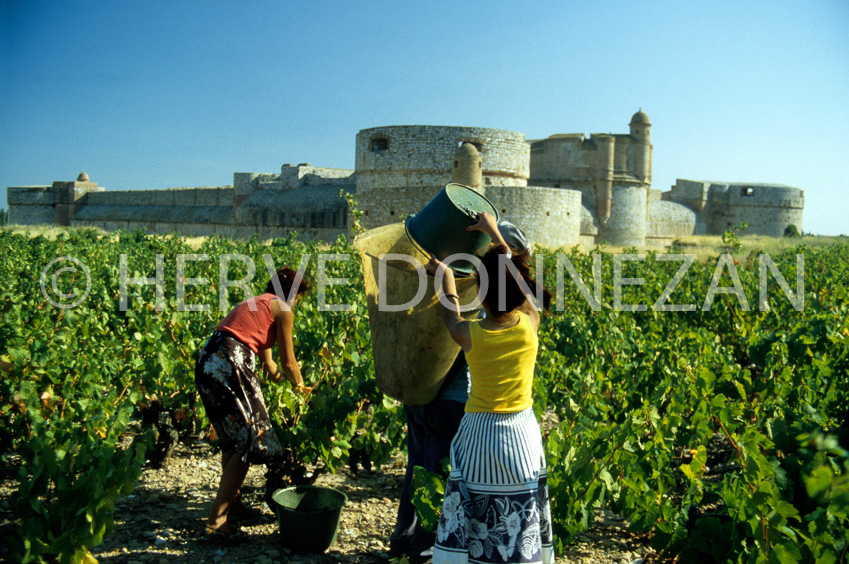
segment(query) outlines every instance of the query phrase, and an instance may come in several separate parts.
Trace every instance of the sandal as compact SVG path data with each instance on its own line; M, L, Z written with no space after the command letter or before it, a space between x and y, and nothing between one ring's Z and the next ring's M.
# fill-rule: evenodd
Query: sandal
M204 524L204 533L207 538L229 541L235 541L244 539L246 537L245 533L240 530L235 526L228 522L216 528L208 524Z

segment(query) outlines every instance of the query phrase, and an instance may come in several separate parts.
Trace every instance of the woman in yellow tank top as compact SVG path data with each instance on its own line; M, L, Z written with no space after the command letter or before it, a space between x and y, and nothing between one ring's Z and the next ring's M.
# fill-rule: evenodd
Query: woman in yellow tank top
M483 231L491 236L493 245L481 260L478 279L485 317L477 321L466 321L460 314L453 272L433 256L429 268L442 282L443 320L449 333L465 352L471 375L471 388L463 419L451 447L451 471L446 488L433 556L433 564L474 562L553 563L552 534L544 455L539 427L533 412L532 383L538 345L537 334L541 316L530 295L535 295L545 309L549 310L550 294L529 276L529 251L512 253L499 232L495 218L482 212L477 224L468 229Z

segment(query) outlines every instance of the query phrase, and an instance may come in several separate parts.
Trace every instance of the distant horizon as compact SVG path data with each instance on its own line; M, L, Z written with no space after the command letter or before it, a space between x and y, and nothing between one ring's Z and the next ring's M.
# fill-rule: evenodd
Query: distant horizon
M7 2L0 5L0 205L7 210L6 188L74 180L81 171L109 191L232 185L234 172L278 173L285 162L354 170L355 134L365 128L408 124L444 124L521 132L531 141L559 134L627 133L629 117L642 108L652 122L653 190L668 191L677 179L791 186L805 191L803 231L831 235L849 232L849 178L843 170L849 143L849 3L826 0L739 3L723 0L705 6L665 0L628 5L609 0L587 4L532 2L520 8L505 0L482 4L437 1L425 5L262 2L246 6L213 0L196 9L164 2L97 3L90 0L48 2Z

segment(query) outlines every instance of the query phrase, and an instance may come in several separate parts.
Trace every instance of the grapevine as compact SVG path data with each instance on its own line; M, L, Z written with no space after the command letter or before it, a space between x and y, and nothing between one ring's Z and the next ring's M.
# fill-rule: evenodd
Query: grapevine
M703 310L717 260L695 261L666 300L668 304L696 304L690 312L656 311L651 308L680 267L654 251L623 266L625 276L643 281L619 288L622 304L648 304L644 311L619 311L614 302L614 255L601 248L601 307L594 310L567 274L561 310L543 320L534 389L535 410L543 429L555 532L561 549L589 526L598 507L608 507L626 519L632 531L648 533L661 558L706 562L845 562L849 540L849 307L849 243L819 247L795 246L771 257L793 290L799 265L804 265L804 309L798 311L771 278L764 307L760 307L759 255L735 256L732 263L750 307L746 312L734 293L717 293ZM404 412L399 403L383 396L375 385L367 304L357 252L342 238L329 244L299 241L294 235L269 244L209 237L196 249L178 237L71 229L52 240L0 230L0 375L0 473L19 484L14 506L19 532L5 541L12 561L83 561L113 527L114 502L131 491L143 467L162 443L162 429L141 422L154 406L173 426L180 441L207 440L211 428L194 391L193 370L199 349L227 310L246 298L243 288L222 286L219 257L231 255L247 256L258 268L247 286L254 294L266 285L265 254L278 266L296 266L309 254L307 277L318 280L318 254L350 257L328 262L325 277L349 282L326 287L326 302L347 305L345 312L323 309L315 293L298 305L294 345L311 393L303 398L284 386L268 386L265 395L276 431L290 458L277 477L290 483L309 479L308 469L332 472L344 466L379 467L404 448ZM42 294L40 272L49 261L60 256L78 257L92 271L88 298L75 308L54 308ZM577 249L537 250L544 263L547 286L556 287L558 255L566 255L579 275L592 286L594 257ZM420 474L417 502L433 524L439 506L439 477ZM164 264L162 308L158 308L155 284L128 284L122 309L121 260L133 280L156 278L157 255ZM227 264L226 280L239 280L249 273L245 263L235 259ZM176 273L177 255L207 256L187 262L184 274ZM62 289L80 288L84 276L61 278ZM717 284L726 289L736 284L726 268ZM200 309L181 308L177 288L185 289L184 302Z

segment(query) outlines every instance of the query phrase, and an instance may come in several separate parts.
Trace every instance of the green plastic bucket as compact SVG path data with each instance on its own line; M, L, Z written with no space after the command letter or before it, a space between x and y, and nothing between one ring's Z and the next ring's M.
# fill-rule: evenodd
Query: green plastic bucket
M418 213L408 217L405 224L407 233L410 239L427 254L435 254L440 260L456 253L476 254L478 250L488 247L491 243L491 237L479 231L467 231L466 228L477 223L477 213L486 211L498 219L497 209L483 196L468 186L450 182ZM458 273L468 275L477 271L470 261L456 260L449 265Z
M335 541L343 507L348 498L344 493L332 488L316 486L294 486L276 490L272 495L272 508L277 516L281 535L285 547L297 552L322 553Z

